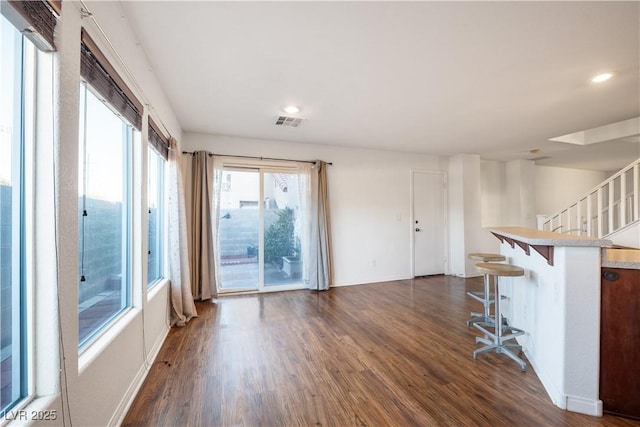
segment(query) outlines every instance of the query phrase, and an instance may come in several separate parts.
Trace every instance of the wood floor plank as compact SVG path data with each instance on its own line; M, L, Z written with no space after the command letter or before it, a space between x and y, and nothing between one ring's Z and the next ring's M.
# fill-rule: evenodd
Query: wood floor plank
M172 329L124 421L123 426L391 426L406 425L429 426L640 426L639 422L608 415L598 418L563 411L553 405L532 368L522 373L517 365L504 357L492 353L473 360L476 331L465 324L470 312L480 310L476 302L466 297L466 291L481 289L483 280L436 276L427 278L336 288L326 292L295 291L266 294L221 297L216 303L202 302L197 304L200 317L192 319L186 327Z

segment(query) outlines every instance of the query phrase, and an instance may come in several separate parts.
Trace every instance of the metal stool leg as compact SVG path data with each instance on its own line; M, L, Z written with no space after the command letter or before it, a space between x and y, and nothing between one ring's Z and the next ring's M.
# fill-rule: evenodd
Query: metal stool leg
M484 276L484 294L481 299L476 293L470 292L466 293L473 298L479 301L483 304L484 308L483 313L478 313L472 312L471 315L472 316L467 322L468 327L476 323L484 323L493 324L494 318L490 312L490 307L493 302L491 299L490 284L490 275L486 274Z
M483 327L490 325L479 323L473 325L485 334L485 338L476 337L476 343L487 344L483 347L475 350L473 354L475 360L478 354L490 351L494 351L505 355L517 363L518 363L522 370L526 371L526 363L511 351L516 350L521 351L521 346L514 344L506 344L505 342L523 334L525 331L506 325L502 325L502 312L501 308L500 297L495 297L495 320L493 323L493 333ZM494 276L494 291L496 296L500 296L499 287L499 276Z

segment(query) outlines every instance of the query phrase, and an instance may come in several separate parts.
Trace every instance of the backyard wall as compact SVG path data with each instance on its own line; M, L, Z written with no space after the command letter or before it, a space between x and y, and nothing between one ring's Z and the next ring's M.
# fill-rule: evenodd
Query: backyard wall
M12 187L7 185L0 185L0 324L3 325L0 337L0 361L9 356L8 347L11 342L11 313L12 295L11 291L12 271L11 242L12 244L11 228L12 202L11 204L12 192ZM4 381L1 381L0 386L4 386Z

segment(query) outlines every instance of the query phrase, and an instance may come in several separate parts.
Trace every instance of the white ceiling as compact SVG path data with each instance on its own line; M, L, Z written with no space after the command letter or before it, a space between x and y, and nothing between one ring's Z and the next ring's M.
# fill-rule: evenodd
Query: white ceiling
M192 132L447 155L478 152L483 158L503 160L549 156L542 164L601 170L618 169L640 156L640 143L637 138L582 147L548 140L554 137L640 116L640 2L233 2L135 1L122 3L125 16L130 19L141 44L185 132ZM276 117L287 103L303 106L304 123L298 128L273 126ZM613 71L614 79L599 85L590 84L590 77L604 71Z

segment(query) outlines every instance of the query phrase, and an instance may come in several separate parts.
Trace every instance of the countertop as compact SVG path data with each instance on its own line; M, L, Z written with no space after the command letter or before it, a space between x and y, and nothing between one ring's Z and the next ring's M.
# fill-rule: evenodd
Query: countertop
M603 250L602 261L602 267L612 268L635 269L640 269L640 249L615 249L612 248Z
M611 247L613 243L609 240L605 239L599 239L583 236L579 236L535 229L523 227L494 227L488 229L491 233L532 245L563 247Z

